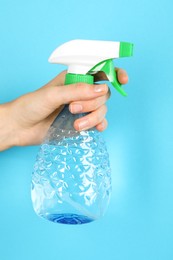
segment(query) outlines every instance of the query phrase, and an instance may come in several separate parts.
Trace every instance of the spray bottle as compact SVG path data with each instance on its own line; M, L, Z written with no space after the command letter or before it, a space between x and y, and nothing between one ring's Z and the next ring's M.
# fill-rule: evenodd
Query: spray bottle
M86 131L77 132L73 126L75 120L80 117L84 116L84 114L71 114L66 104L63 111L60 113L51 126L41 146L37 156L32 177L32 186L31 195L35 212L40 216L53 222L67 224L82 224L91 222L103 216L108 206L111 192L111 171L107 149L101 133L94 128ZM69 67L65 79L65 84L71 84L81 82L92 84L94 83L94 74L100 71L104 71L108 79L118 92L125 96L127 96L117 79L116 73L114 68L113 59L124 57L128 57L133 55L133 44L125 42L102 41L84 40L74 40L66 43L57 48L49 58L49 62L63 64Z

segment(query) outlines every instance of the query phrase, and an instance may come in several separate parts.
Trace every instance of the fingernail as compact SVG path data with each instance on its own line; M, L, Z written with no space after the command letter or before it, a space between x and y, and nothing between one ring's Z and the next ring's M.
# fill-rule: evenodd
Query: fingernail
M82 105L80 104L72 104L71 103L70 108L71 113L77 113L82 111Z
M104 91L106 87L105 85L98 85L100 84L94 86L94 91L97 93Z
M78 123L79 131L85 130L88 126L88 120L82 120Z

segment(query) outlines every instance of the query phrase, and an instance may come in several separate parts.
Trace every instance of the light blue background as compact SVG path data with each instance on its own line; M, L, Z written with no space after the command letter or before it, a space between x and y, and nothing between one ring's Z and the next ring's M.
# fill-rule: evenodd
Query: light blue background
M124 87L128 93L128 98L124 98L112 89L112 95L108 105L109 111L107 116L110 126L104 134L109 150L112 168L113 190L110 206L104 218L94 223L81 226L67 226L50 223L37 217L33 211L30 196L30 185L32 169L38 147L13 148L0 154L0 260L72 259L147 260L173 260L173 111L173 40L172 19L173 2L169 0L142 0L78 1L32 0L28 1L14 0L0 0L0 103L6 102L27 92L32 91L40 87L60 72L64 67L48 64L47 59L51 52L60 44L69 40L78 38L123 41L129 41L135 44L134 58L117 61L116 65L124 68L128 71L130 79L128 86Z

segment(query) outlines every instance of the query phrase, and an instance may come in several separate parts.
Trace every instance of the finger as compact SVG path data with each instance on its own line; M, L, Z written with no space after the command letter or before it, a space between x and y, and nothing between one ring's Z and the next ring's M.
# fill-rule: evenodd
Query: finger
M118 81L122 84L127 84L128 82L128 76L125 70L121 69L118 69L117 72Z
M57 86L59 87L53 86L43 90L42 97L43 95L45 96L44 101L44 105L46 105L52 109L56 109L59 105L66 104L68 104L74 101L85 101L89 100L105 95L108 91L108 86L105 84L93 85L82 83L76 83L78 84L74 84L62 86Z
M118 68L115 68L116 74L117 72L118 81L122 84L126 84L128 81L128 76L126 71L122 69ZM97 73L94 76L94 80L95 82L99 81L103 81L108 80L107 75L103 72L101 71Z
M105 95L91 100L85 101L77 101L70 103L69 108L70 112L74 114L80 113L84 113L89 112L96 110L101 106L106 103L106 102L110 95L110 92L109 92Z
M102 122L105 116L107 111L107 107L104 105L103 104L100 108L83 117L76 120L75 120L74 124L74 128L78 131L86 130L91 128L94 127Z
M96 126L96 129L101 132L105 130L106 129L108 124L106 119L104 117L103 121Z

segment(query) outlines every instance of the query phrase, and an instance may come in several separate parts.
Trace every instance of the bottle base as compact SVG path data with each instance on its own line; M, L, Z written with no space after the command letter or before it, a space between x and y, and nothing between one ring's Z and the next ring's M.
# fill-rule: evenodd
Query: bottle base
M46 219L55 223L66 224L72 225L83 224L89 223L95 220L93 219L83 215L71 214L49 214L45 216L43 215L42 217L46 218Z

